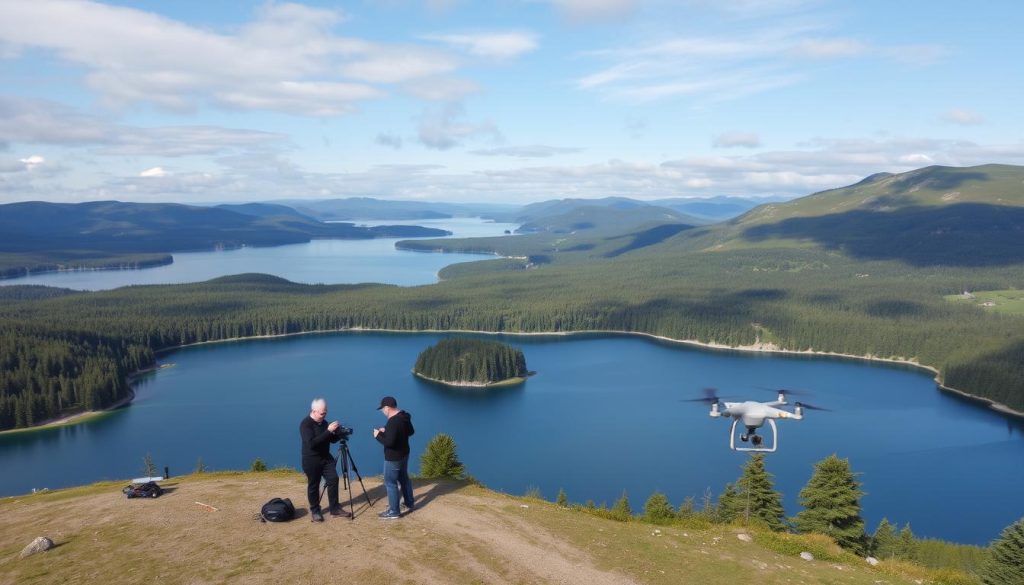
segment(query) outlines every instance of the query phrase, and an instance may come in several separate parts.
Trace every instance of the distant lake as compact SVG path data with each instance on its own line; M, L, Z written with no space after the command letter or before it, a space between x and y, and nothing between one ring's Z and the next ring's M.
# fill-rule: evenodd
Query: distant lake
M365 240L314 240L308 243L271 247L251 247L221 251L173 253L174 262L170 265L136 270L93 270L43 273L15 279L0 280L0 285L34 284L83 290L106 290L131 285L199 282L223 276L250 272L271 274L294 282L330 284L373 282L410 286L436 283L438 271L451 264L479 260L487 257L479 254L438 254L396 250L394 244L402 238L381 238ZM418 225L451 231L454 237L478 237L503 235L505 230L515 231L519 224L497 223L475 218L451 218L427 220L365 220L353 222L359 225Z
M798 492L808 481L814 463L834 453L850 460L867 494L862 501L869 531L884 517L899 524L910 522L916 535L984 545L1024 514L1024 424L937 390L929 374L909 367L830 358L762 355L695 349L634 336L492 336L522 349L535 376L520 386L487 391L444 388L413 377L409 371L420 350L450 335L365 332L310 335L194 346L161 355L160 363L175 365L149 375L138 385L136 402L101 419L82 425L0 437L0 495L141 475L144 455L177 474L192 472L199 457L209 469L246 469L257 456L271 466L299 466L298 426L315 395L329 399L330 417L356 429L351 449L363 476L379 475L382 455L370 429L385 420L375 409L382 395L393 394L414 420L412 470L429 438L441 431L453 435L469 472L491 488L519 495L536 486L549 501L563 487L572 502L612 503L626 490L635 511L655 489L666 493L675 506L691 495L699 502L707 487L717 496L727 482L736 480L747 455L728 450L728 422L709 418L704 404L684 402L710 385L735 398L770 400L774 395L756 387L794 387L814 390L813 402L833 411L808 413L804 421L779 421L780 451L767 455L767 468L784 496L787 515L798 512ZM305 507L302 489L287 495Z

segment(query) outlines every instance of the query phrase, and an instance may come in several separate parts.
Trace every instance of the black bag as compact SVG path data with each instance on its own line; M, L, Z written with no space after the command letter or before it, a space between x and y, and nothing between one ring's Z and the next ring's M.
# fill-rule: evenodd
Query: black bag
M295 516L295 509L290 499L286 498L273 498L263 505L260 514L261 518L264 522L268 521L273 522L283 522L292 520Z
M133 484L125 487L122 491L129 499L134 498L155 498L160 496L163 492L162 488L155 482L151 481L143 484Z

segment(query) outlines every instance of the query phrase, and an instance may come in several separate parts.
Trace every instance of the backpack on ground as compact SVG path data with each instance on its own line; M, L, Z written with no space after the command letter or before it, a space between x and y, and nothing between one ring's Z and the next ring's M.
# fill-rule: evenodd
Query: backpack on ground
M295 508L290 499L286 498L276 498L276 497L263 504L260 515L262 521L267 522L283 522L292 520L295 516Z
M163 494L163 489L156 483L152 481L140 484L133 484L125 487L122 491L129 499L136 498L156 498Z

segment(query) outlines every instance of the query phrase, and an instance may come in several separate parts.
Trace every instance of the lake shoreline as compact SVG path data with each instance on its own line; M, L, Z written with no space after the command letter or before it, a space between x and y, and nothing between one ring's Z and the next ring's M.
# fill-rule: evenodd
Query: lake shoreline
M711 342L678 339L644 332L616 330L598 330L547 332L521 332L450 329L441 330L433 329L411 330L352 327L348 328L267 335L261 335L205 341L168 347L154 351L156 355L190 347L213 344L308 335L360 332L377 333L419 334L424 333L465 333L491 335L532 336L618 335L629 336L639 336L669 343L705 349L733 351L749 353L790 355L820 357L834 357L864 361L899 364L927 370L933 374L933 379L939 389L985 405L990 409L1005 415L1024 419L1024 411L1018 411L1004 404L951 387L943 385L939 380L939 372L937 368L908 359L886 358L812 350L794 350L782 349L771 343L758 343L742 346L733 346ZM136 395L130 388L130 395L120 400L114 405L99 411L89 411L47 422L42 425L0 431L0 435L11 433L28 432L85 422L129 405ZM127 380L130 385L139 376L174 365L164 364L128 374Z
M413 375L421 379L426 381L451 387L465 388L486 389L497 387L518 385L524 383L528 377L515 377L494 382L483 383L473 382L454 382L431 378L417 372L413 371Z

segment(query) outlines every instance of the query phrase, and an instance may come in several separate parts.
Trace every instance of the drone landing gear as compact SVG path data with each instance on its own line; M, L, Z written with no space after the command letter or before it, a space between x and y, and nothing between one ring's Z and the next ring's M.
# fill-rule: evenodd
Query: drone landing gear
M773 419L769 418L766 421L771 429L772 433L772 440L769 446L762 446L764 437L760 435L756 434L757 427L747 427L747 432L740 435L740 441L744 443L748 442L753 446L749 447L738 447L736 444L736 429L740 419L733 419L730 432L730 448L736 451L757 452L775 452L778 445L778 439L777 428Z

